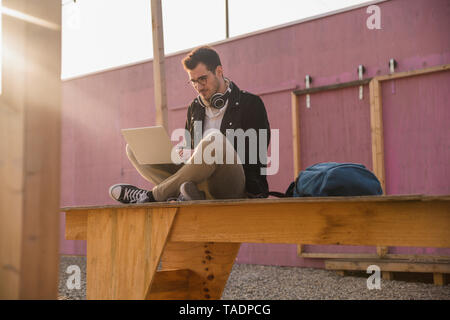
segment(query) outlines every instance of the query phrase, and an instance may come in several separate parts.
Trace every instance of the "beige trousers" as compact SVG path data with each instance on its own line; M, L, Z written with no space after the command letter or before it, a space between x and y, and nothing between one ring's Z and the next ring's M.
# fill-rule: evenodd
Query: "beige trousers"
M164 201L171 197L178 197L181 184L187 181L191 181L196 183L198 188L206 193L208 199L233 199L246 198L245 187L245 176L242 164L238 163L238 157L232 145L220 131L215 131L205 136L198 144L188 161L184 164L163 164L143 165L138 163L130 147L127 145L126 150L127 156L133 165L143 178L156 185L152 190L154 198L158 201ZM212 163L204 160L205 150L208 154L220 160ZM215 141L220 141L222 147L222 151L217 151L210 146ZM234 159L232 164L225 163L227 159Z

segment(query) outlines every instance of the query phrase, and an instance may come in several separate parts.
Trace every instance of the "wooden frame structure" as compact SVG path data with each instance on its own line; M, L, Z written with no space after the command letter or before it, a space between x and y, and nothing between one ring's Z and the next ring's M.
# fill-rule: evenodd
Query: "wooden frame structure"
M33 0L3 0L2 37L1 41L4 49L2 72L4 89L0 97L0 177L2 182L0 186L0 299L56 299L58 295L60 178L61 116L61 0L50 0L37 2Z
M294 178L296 178L301 169L300 134L300 123L299 118L300 114L299 107L299 100L301 95L309 94L369 84L370 98L370 112L371 130L373 171L381 183L383 190L385 190L385 172L384 149L382 106L381 84L386 81L450 70L450 64L438 66L422 69L397 73L361 80L307 89L293 91L291 95L292 99L292 117L294 168ZM299 257L308 258L347 258L351 259L360 258L374 258L373 254L322 253L307 253L303 252L302 244L298 244L298 248L297 252ZM450 257L441 257L421 255L396 255L388 254L388 247L377 246L377 256L385 258L433 261L440 260L444 260L448 261Z
M153 51L154 55L153 62L153 76L155 100L156 124L162 126L168 131L168 117L167 100L166 87L165 64L164 43L163 28L162 7L161 0L151 0L152 29L153 41Z
M87 299L220 299L241 243L291 243L373 245L450 247L450 196L433 197L429 196L373 196L367 197L267 199L220 200L95 207L62 208L66 213L66 240L87 240Z

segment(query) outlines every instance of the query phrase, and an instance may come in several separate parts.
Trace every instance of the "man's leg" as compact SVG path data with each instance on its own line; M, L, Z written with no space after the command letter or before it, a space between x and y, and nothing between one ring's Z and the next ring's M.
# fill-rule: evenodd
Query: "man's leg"
M163 164L143 165L138 162L134 154L127 143L126 149L126 153L130 161L143 178L152 183L157 185L172 175L180 169L183 165L181 164L179 165L171 163L169 164Z
M218 131L208 135L201 140L190 159L175 173L157 185L152 190L154 198L158 201L164 201L168 198L178 196L180 186L184 182L191 181L197 184L207 183L207 191L212 197L220 199L227 199L246 198L245 189L245 176L242 164L237 162L238 157L233 147L223 134ZM203 157L203 152L208 145L214 141L218 135L221 142L223 152L218 152L218 157L222 159L222 163L206 163ZM226 153L232 153L233 164L226 164ZM196 164L194 159L202 159L201 163ZM212 155L215 156L215 151Z
M182 165L168 164L146 165L140 165L128 144L126 147L126 153L130 161L143 178L156 185L163 181L176 172ZM155 201L152 192L129 184L118 183L109 188L109 194L113 199L122 203L133 203Z

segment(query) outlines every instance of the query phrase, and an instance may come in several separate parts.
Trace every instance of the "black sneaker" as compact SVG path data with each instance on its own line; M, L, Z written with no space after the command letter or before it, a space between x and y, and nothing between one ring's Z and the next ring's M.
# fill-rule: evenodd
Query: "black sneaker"
M198 190L198 189L195 183L191 181L188 181L183 183L180 187L180 194L178 198L178 201L185 201L200 200L204 200L206 199L205 192Z
M136 203L155 202L151 191L144 190L129 184L117 184L110 187L109 192L111 198L117 201L125 204L132 203Z

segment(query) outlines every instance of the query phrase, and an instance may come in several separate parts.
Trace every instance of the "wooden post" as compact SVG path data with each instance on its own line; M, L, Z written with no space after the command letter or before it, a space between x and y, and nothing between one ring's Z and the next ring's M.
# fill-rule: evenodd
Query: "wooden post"
M441 286L445 285L445 277L446 275L442 273L433 273L433 281L435 285L437 285Z
M36 1L32 0L3 0L3 5L9 12L19 14L3 14L3 89L0 98L0 284L0 299L56 299L58 286L58 269L60 185L60 166L61 70L61 0Z
M384 193L386 193L385 186L385 176L384 153L384 143L383 128L382 107L381 84L375 77L369 84L370 96L370 107L371 127L372 145L372 149L373 171L380 181ZM388 247L382 246L377 246L377 256L384 257L388 252ZM388 272L382 272L383 279L392 279L392 274Z
M108 209L95 212L89 212L87 218L87 299L144 299L152 283L161 255L166 244L168 235L177 212L177 208L156 208L152 209L136 208L135 210L123 209ZM131 246L136 246L139 250L131 250Z
M225 0L225 5L226 9L225 7L226 13L226 37L228 40L229 36L229 5L228 0Z
M301 169L301 165L300 142L300 122L299 115L300 117L299 102L299 98L295 93L291 93L291 103L292 113L291 111L292 119L293 149L294 173L293 175L295 180Z
M154 85L154 89L156 112L156 124L165 127L168 131L168 113L167 106L166 87L165 74L164 51L163 25L161 0L151 0L153 46L154 57L153 62Z
M380 181L384 193L386 193L385 186L385 177L384 154L383 124L382 111L381 83L375 78L369 83L370 95L370 111L371 125L372 147L373 172L377 177Z
M295 180L301 169L300 146L300 122L299 117L300 113L299 106L299 97L293 91L291 94L291 105L292 111L291 109L292 123L292 129L293 155L294 173L293 175ZM297 256L301 256L303 249L303 244L297 244Z

